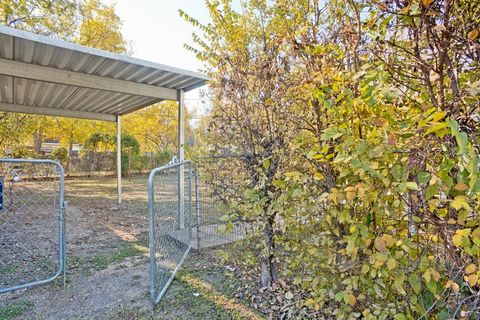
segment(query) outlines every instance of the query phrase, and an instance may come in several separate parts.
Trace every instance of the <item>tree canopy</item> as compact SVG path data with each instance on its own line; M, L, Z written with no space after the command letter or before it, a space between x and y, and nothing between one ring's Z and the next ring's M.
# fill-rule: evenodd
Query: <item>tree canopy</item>
M258 231L254 238L259 258L259 281L268 287L282 278L290 280L292 290L298 290L300 300L285 313L293 317L322 316L339 318L398 319L474 317L479 286L480 220L478 214L480 194L478 151L478 130L480 38L479 33L480 6L477 1L449 0L366 1L362 0L243 1L240 12L234 9L231 1L206 0L212 22L204 25L186 12L179 14L199 29L193 45L187 45L203 62L211 80L212 110L207 122L208 134L203 150L211 154L228 154L236 156L218 162L221 168L242 159L231 179L237 179L230 203L244 220L254 221Z

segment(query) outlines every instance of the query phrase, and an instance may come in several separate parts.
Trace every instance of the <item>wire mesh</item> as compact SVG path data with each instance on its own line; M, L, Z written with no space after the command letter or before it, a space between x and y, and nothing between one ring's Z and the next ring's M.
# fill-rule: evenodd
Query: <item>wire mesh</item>
M231 203L239 196L234 193L240 189L236 185L240 176L239 167L235 162L241 160L235 159L206 158L195 163L194 171L195 181L195 198L194 206L196 209L194 235L194 248L199 249L217 246L243 239L246 235L248 231L248 225L244 220L242 216L231 207Z
M63 173L63 168L55 162L48 160L43 161L38 160L0 159L0 180L2 195L0 201L0 293L47 283L59 276L64 268L64 242Z
M150 247L150 288L151 298L154 303L159 302L191 248L192 230L192 174L190 162L182 162L156 169L151 172L149 180L149 225Z

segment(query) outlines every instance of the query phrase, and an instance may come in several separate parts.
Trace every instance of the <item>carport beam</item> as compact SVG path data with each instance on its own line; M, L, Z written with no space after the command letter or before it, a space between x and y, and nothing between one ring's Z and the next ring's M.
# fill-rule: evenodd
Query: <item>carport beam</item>
M117 130L117 144L116 142L117 148L117 203L120 205L122 202L122 179L121 172L122 174L121 167L121 116L119 115L116 116Z

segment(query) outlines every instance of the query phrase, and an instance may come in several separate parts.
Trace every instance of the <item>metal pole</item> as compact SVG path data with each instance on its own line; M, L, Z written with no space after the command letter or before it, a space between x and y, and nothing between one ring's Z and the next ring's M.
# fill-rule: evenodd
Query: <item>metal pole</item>
M155 304L156 298L156 288L155 284L157 272L156 258L155 241L156 236L155 233L155 228L154 226L155 220L153 208L155 199L154 198L154 181L156 174L162 169L153 169L149 177L148 184L148 203L149 239L150 263L149 265L150 269L149 275L150 293L151 299Z
M122 172L121 168L122 164L121 143L121 116L117 114L116 118L117 128L117 180L117 203L120 204L122 203L122 178L121 174Z
M184 91L182 90L178 90L178 129L179 134L178 135L178 159L181 163L185 158L184 154L185 134L185 104Z
M201 249L200 248L200 218L199 189L198 182L199 184L199 181L198 162L195 162L194 176L195 182L195 198L196 222L196 228L197 246L197 250Z
M183 163L184 159L185 125L184 124L185 120L184 91L182 90L177 90L178 108L178 161ZM178 166L178 204L179 202L178 211L179 224L180 229L185 229L185 193L184 195L185 187L185 169L183 165Z
M189 203L188 204L189 215L188 219L189 219L188 223L189 235L189 244L191 247L192 241L192 222L193 224L192 213L193 210L192 205L192 164L188 162L188 171L189 175L188 188Z

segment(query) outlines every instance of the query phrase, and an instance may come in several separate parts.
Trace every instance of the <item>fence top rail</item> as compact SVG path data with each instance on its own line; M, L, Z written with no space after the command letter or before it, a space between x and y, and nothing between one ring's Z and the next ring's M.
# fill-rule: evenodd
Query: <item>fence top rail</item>
M170 169L174 168L179 167L186 164L191 165L191 161L187 160L183 160L185 161L182 161L156 168L152 170L149 176L148 183L148 193L150 197L149 202L149 212L152 208L150 207L152 200L153 202L153 191L154 193L153 187L153 183L154 179L157 174L157 173Z
M65 172L63 166L59 163L61 162L49 159L29 159L7 158L0 158L0 163L22 163L43 164L51 164L55 166L59 170L60 186L60 203L63 207L64 203L64 180Z
M177 167L188 164L188 165L192 164L190 160L183 160L185 161L178 162L153 169L150 174L150 178L154 178L152 177L159 172Z
M52 164L56 166L60 169L60 174L63 178L64 174L64 170L63 167L59 162L59 161L48 159L28 159L8 158L0 158L0 163L7 163L5 162L12 163L34 163L43 164L47 163L48 164Z

